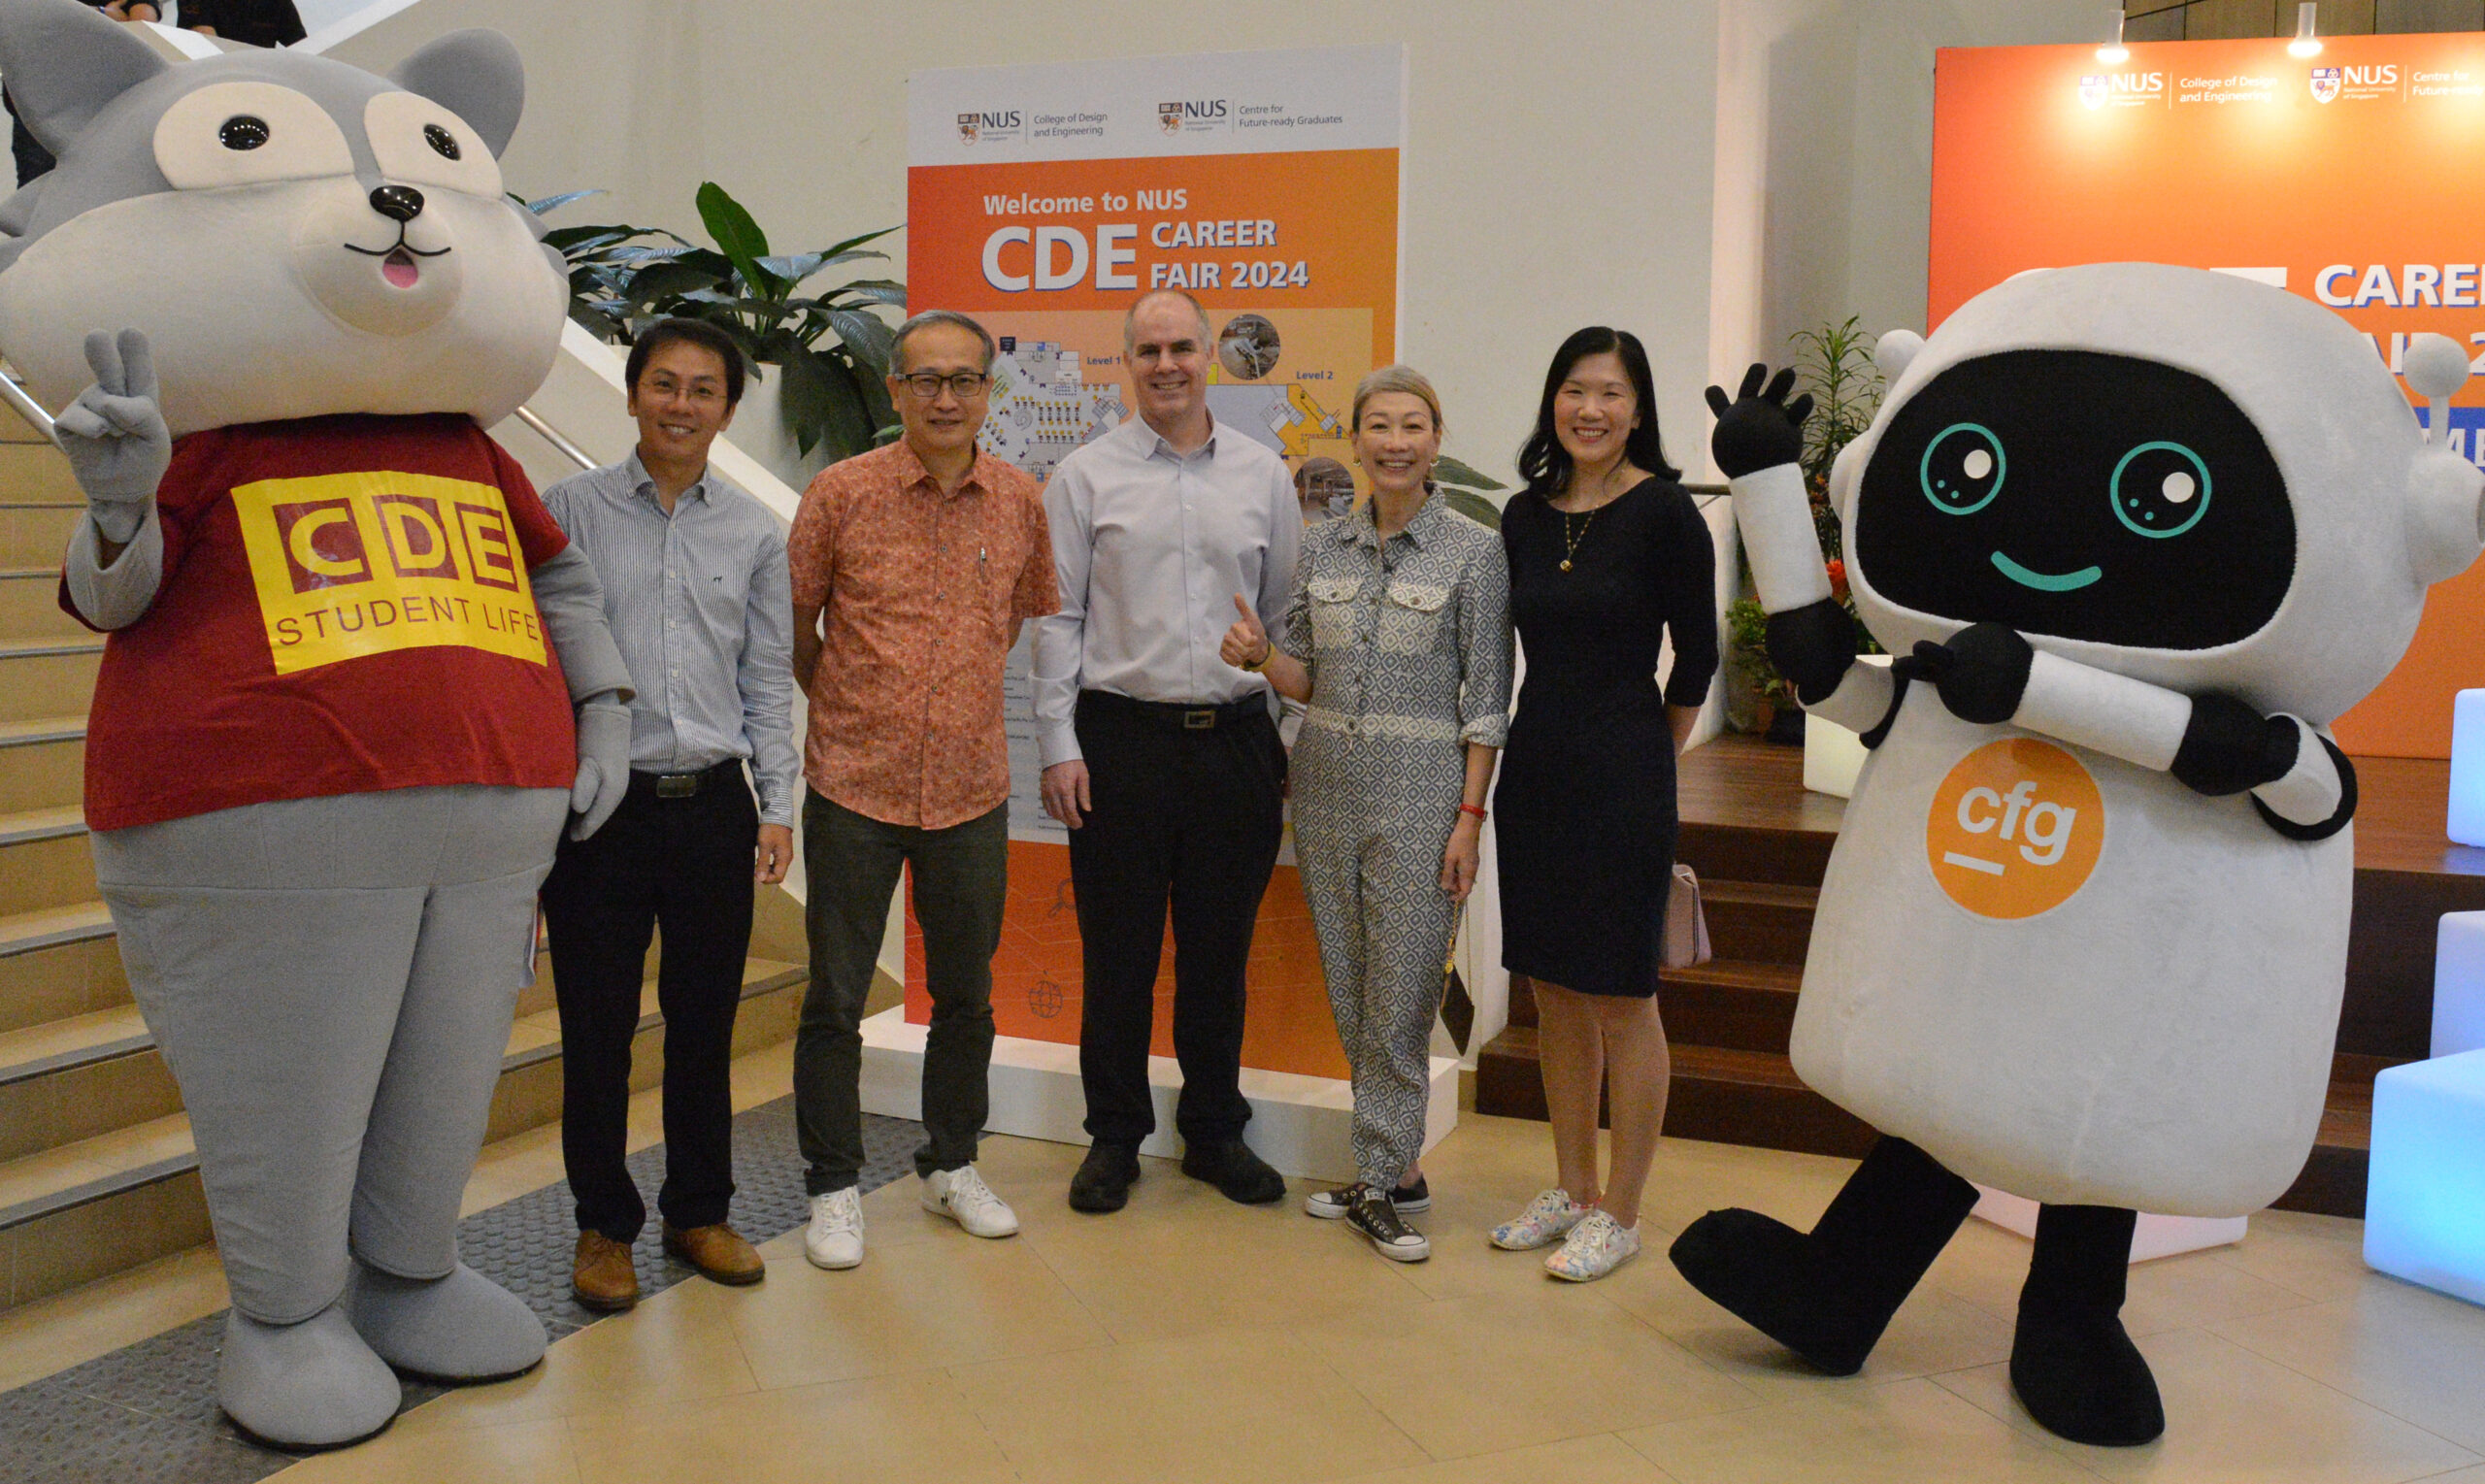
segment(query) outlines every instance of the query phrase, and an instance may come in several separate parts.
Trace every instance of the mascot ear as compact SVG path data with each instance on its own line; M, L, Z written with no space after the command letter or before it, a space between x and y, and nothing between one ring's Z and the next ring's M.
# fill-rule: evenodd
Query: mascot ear
M69 143L110 103L130 88L164 72L170 64L139 39L93 9L73 0L0 0L0 73L7 74L9 93L29 132L55 156L66 154Z
M503 154L517 126L524 103L523 62L514 45L499 32L480 28L455 31L433 41L407 58L389 75L392 82L449 109L479 132L496 157Z
M1872 357L1887 381L1896 382L1924 346L1924 338L1906 329L1893 329L1879 336L1875 343Z

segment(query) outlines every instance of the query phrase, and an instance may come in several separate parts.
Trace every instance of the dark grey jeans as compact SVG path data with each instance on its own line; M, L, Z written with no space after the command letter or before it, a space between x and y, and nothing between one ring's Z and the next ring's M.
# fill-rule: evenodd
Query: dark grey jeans
M810 982L795 1044L793 1077L799 1149L806 1162L806 1191L814 1196L855 1185L864 1157L859 1103L860 1021L884 932L888 905L904 866L911 874L911 903L924 936L928 986L933 1003L922 1074L922 1119L929 1137L914 1158L919 1175L972 1164L988 1110L987 1073L994 1036L991 963L1000 941L1007 876L1007 804L962 824L931 830L881 823L808 790L804 816Z

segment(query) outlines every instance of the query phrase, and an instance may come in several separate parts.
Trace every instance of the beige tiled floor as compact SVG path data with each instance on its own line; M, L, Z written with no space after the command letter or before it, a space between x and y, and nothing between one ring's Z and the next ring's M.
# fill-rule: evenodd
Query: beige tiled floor
M535 1374L424 1405L369 1445L297 1466L288 1480L674 1480L1202 1481L1353 1479L1408 1484L1774 1484L1778 1481L2197 1480L2485 1483L2485 1311L2368 1272L2356 1222L2264 1212L2244 1245L2136 1269L2128 1316L2158 1374L2171 1420L2166 1439L2138 1451L2078 1448L2037 1430L2009 1396L2005 1367L2025 1243L1975 1222L1963 1231L1858 1376L1830 1380L1809 1371L1688 1289L1660 1253L1673 1229L1711 1205L1741 1203L1807 1223L1844 1178L1842 1161L1689 1143L1668 1145L1651 1188L1648 1255L1601 1285L1552 1284L1528 1256L1489 1251L1481 1233L1534 1193L1549 1161L1542 1126L1472 1117L1427 1162L1440 1204L1422 1223L1438 1249L1429 1264L1396 1267L1296 1207L1242 1209L1153 1160L1126 1213L1081 1218L1060 1201L1078 1149L993 1138L980 1167L1023 1215L1019 1238L981 1243L919 1210L911 1179L866 1200L871 1254L861 1270L827 1274L803 1263L797 1233L769 1242L770 1280L746 1291L689 1281L559 1344ZM87 1345L214 1305L221 1287L195 1254L88 1292L83 1310L0 1320L0 1383L26 1374L31 1348ZM473 1208L558 1177L558 1139L546 1130L496 1145L467 1196ZM737 1064L738 1106L781 1094L790 1067L781 1045ZM633 1138L655 1138L653 1102L644 1097Z

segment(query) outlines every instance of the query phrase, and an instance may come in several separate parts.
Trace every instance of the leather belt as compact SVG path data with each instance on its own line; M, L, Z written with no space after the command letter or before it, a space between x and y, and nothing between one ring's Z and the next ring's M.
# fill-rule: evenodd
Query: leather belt
M733 759L706 770L680 773L657 773L633 770L629 793L635 797L650 797L660 800L678 800L695 797L708 788L724 782L730 777L739 777L743 765L742 759Z
M1143 701L1110 691L1086 690L1079 693L1079 704L1099 710L1126 714L1165 726L1187 731L1205 731L1244 722L1255 716L1265 721L1270 716L1266 696L1253 695L1229 703L1203 705Z

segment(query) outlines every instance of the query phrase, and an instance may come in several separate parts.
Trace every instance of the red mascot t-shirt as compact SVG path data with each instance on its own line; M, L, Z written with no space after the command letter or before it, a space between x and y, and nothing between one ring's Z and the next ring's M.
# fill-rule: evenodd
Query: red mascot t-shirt
M569 788L576 772L574 722L564 681L530 587L527 572L568 544L516 462L466 415L410 416L348 415L226 427L181 438L156 497L165 548L162 586L146 615L108 639L93 698L85 755L85 817L92 830L116 830L254 803L429 785L473 784Z

